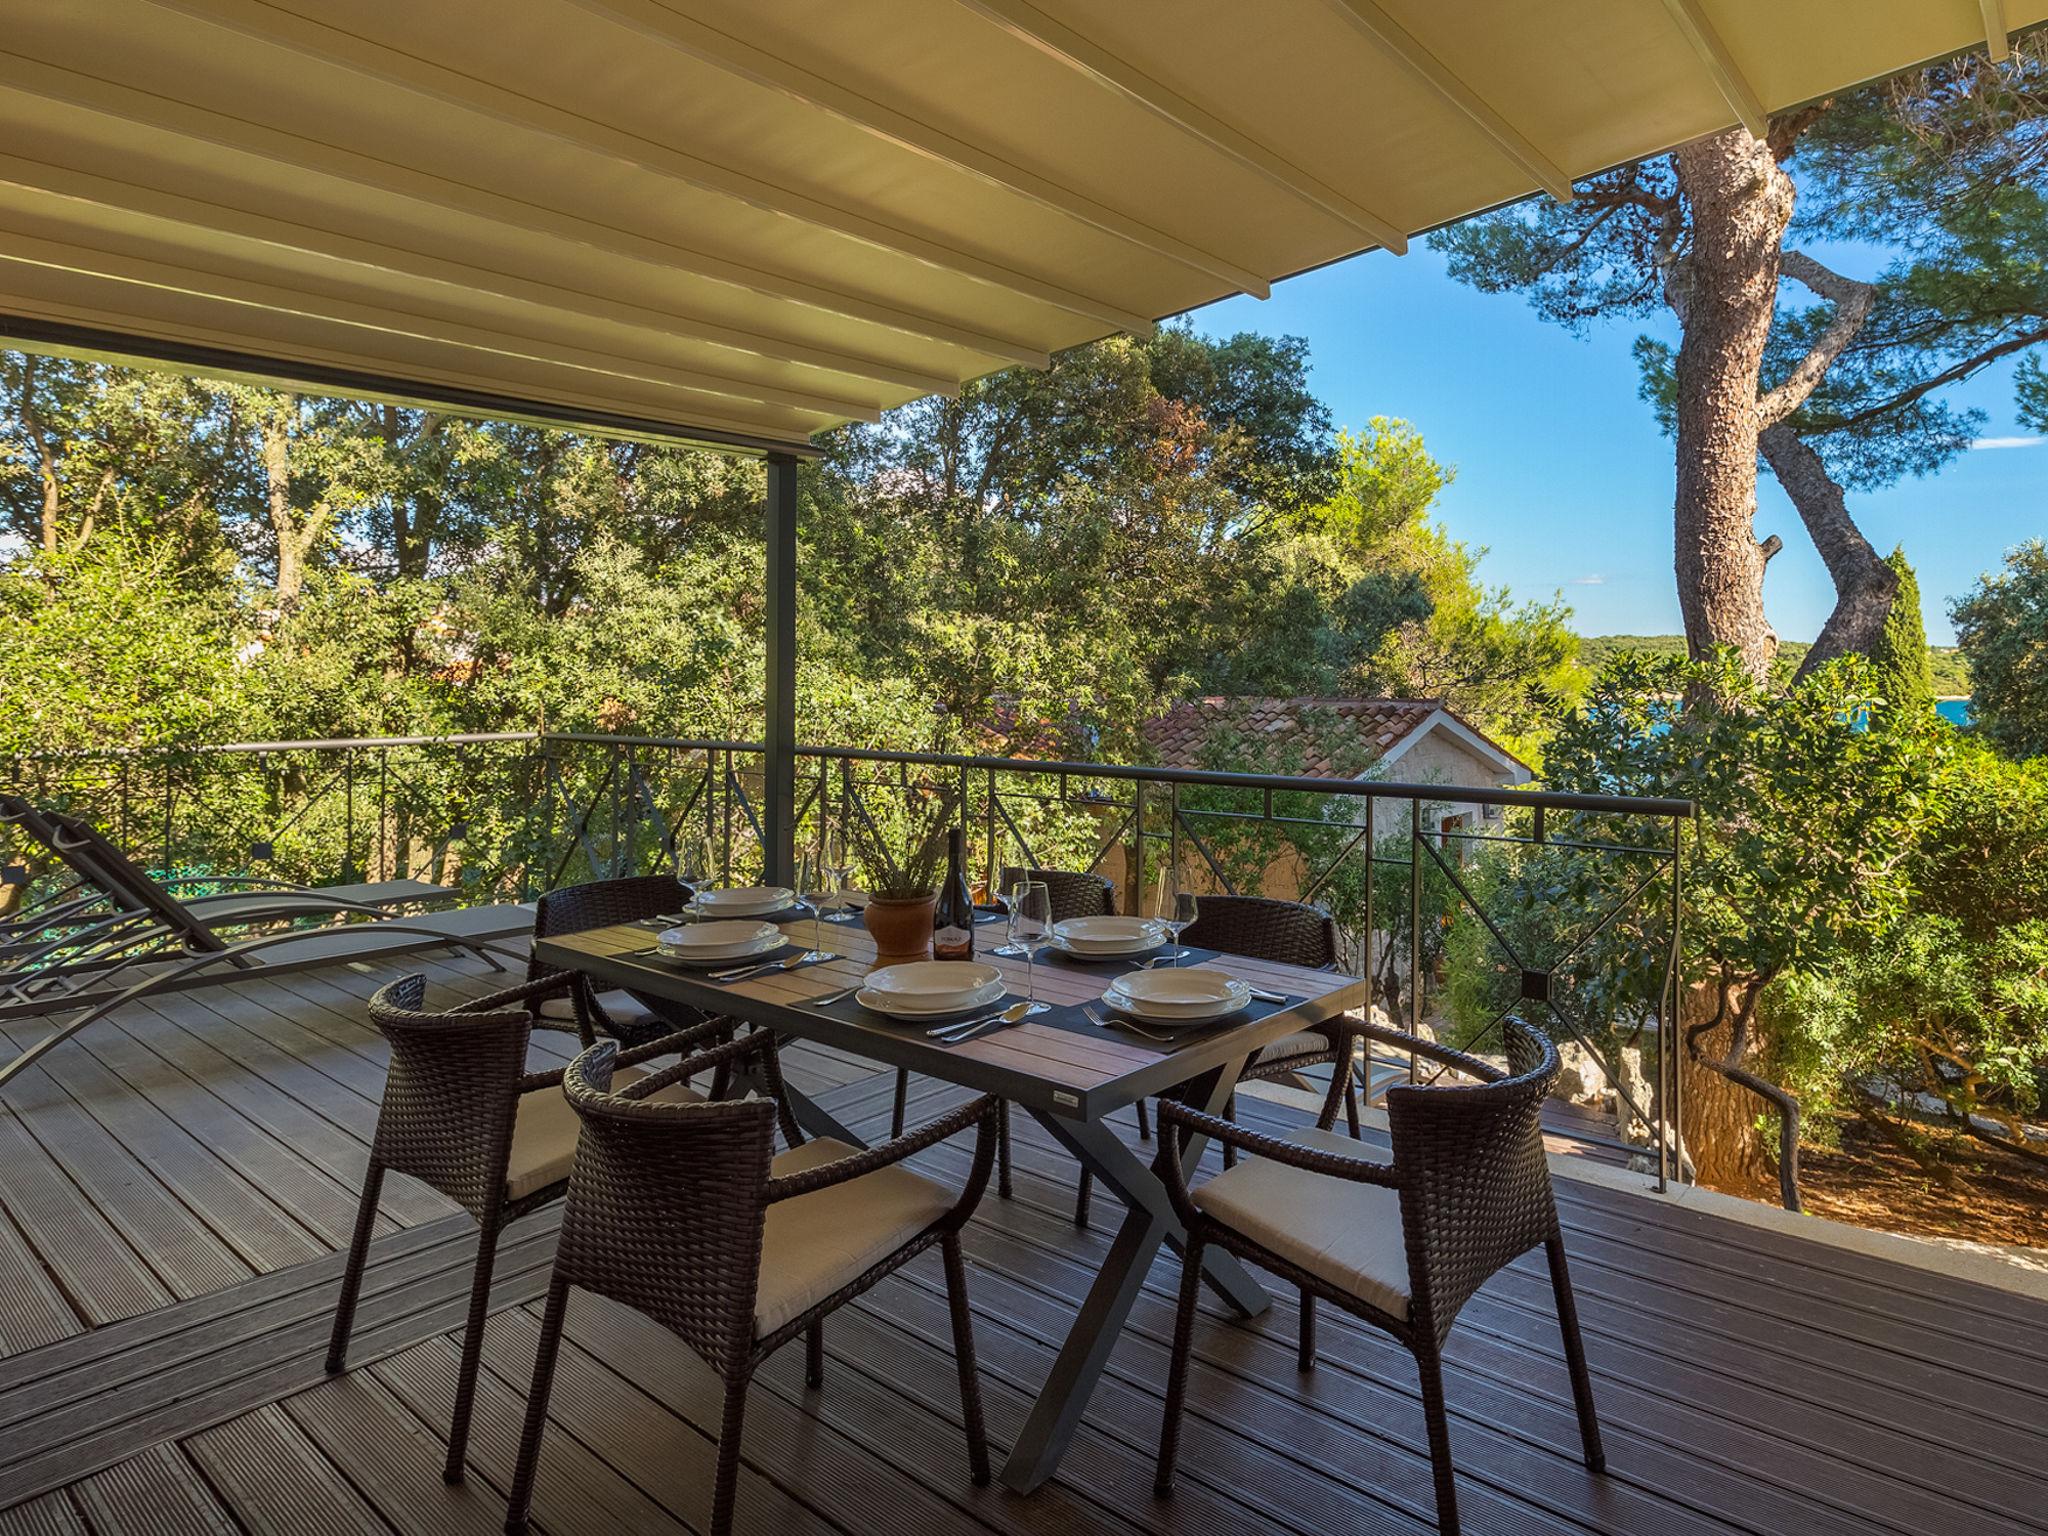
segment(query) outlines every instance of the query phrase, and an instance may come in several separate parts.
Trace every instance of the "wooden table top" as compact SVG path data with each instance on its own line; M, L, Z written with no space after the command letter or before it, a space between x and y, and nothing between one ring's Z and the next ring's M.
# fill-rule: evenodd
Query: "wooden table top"
M857 985L876 964L873 943L861 923L822 923L819 947L837 953L833 961L726 985L653 954L657 930L634 923L540 940L536 954L547 966L584 971L605 989L621 987L720 1013L1009 1099L1027 1108L1078 1119L1093 1119L1258 1051L1266 1045L1365 1004L1368 985L1359 978L1227 954L1200 962L1299 1000L1263 1018L1223 1030L1196 1030L1185 1043L1163 1044L1115 1030L1086 1034L1031 1018L950 1047L926 1039L925 1025L866 1017L850 1022L803 1006ZM1036 967L1037 997L1056 1006L1095 1002L1124 967L1071 965L1041 957ZM999 941L1000 926L986 925L977 932L977 957L1001 970L1014 1000L1025 994L1025 961L986 955ZM801 944L811 936L808 918L787 924L791 941Z

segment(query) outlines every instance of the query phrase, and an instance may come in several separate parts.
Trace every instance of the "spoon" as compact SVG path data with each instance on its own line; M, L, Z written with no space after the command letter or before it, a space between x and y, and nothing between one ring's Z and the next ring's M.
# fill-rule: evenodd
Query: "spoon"
M958 1024L927 1032L928 1036L944 1044L960 1043L996 1027L1021 1022L1030 1013L1031 1005L1028 1000L1016 1003L1000 1011Z

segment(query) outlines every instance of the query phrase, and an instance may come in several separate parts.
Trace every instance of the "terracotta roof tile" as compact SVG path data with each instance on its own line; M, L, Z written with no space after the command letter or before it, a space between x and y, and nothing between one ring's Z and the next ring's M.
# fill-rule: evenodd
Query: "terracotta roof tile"
M1418 728L1442 707L1441 701L1393 699L1224 697L1209 696L1181 703L1140 728L1157 765L1173 767L1215 767L1212 742L1232 732L1261 736L1276 759L1259 767L1318 776L1355 776Z

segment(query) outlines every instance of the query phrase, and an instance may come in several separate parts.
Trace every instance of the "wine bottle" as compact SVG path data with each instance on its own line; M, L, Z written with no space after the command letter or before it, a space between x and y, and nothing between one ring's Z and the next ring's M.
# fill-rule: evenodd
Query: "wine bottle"
M948 833L948 872L935 904L932 952L936 960L972 960L974 951L974 912L971 892L964 873L963 834L957 826Z

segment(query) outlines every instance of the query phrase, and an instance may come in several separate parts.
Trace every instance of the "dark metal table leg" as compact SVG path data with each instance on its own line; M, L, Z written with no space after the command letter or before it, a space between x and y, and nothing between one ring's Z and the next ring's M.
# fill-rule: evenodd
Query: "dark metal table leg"
M1127 1206L1127 1214L1051 1368L1001 1474L1006 1487L1029 1493L1052 1476L1075 1431L1163 1242L1179 1248L1184 1234L1158 1177L1102 1122L1078 1122L1035 1111L1033 1116ZM1212 1245L1204 1255L1204 1276L1211 1288L1244 1316L1258 1315L1271 1305L1265 1290L1233 1257ZM1243 1063L1199 1082L1189 1097L1213 1114L1227 1099ZM1183 1153L1190 1167L1200 1160L1207 1138L1196 1138Z
M783 1085L784 1096L797 1122L809 1137L835 1139L855 1148L866 1149L869 1144L816 1102L785 1079ZM752 1091L767 1099L772 1097L771 1089L757 1066L750 1064L735 1074L730 1090L736 1097Z

